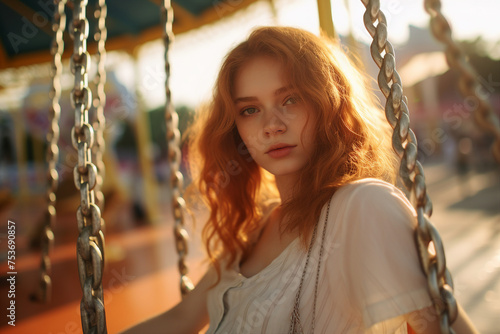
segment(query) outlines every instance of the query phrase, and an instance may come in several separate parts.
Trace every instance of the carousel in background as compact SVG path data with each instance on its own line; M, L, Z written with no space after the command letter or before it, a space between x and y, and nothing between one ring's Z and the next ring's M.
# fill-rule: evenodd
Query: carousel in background
M276 0L132 1L106 0L26 0L18 1L0 0L0 102L0 160L1 294L7 296L12 289L6 278L15 272L15 298L2 298L0 308L6 310L15 299L14 326L6 321L0 323L1 333L114 333L175 305L193 286L187 274L196 282L205 270L199 235L189 220L181 190L190 179L182 158L187 154L181 144L181 137L193 115L196 101L175 106L176 96L171 97L171 44L175 33L192 36L178 42L186 48L196 48L202 39L215 40L214 32L231 34L230 25L249 26L282 23L280 11L286 12L289 2ZM450 28L441 13L439 1L424 1L437 42L430 40L430 32L413 28L408 45L400 48L398 64L403 82L395 68L393 45L387 41L387 22L378 1L361 0L366 9L362 21L372 40L371 46L363 45L351 36L337 36L332 21L332 6L328 0L317 0L316 24L332 38L338 38L360 57L366 70L377 78L388 119L394 129L393 146L401 159L400 186L408 195L415 194L419 223L416 233L423 269L429 277L429 293L436 298L443 297L447 302L436 306L442 317L442 329L445 334L456 313L452 279L444 260L444 248L438 233L428 219L433 211L420 162L432 165L446 157L449 165L465 176L473 166L497 176L495 157L500 161L500 138L498 78L491 68L498 68L498 61L470 56L479 67L479 76L465 60L465 56L451 38ZM141 56L163 47L157 66L145 68ZM10 261L7 229L15 224L15 260ZM408 48L425 39L426 52L418 56ZM206 75L204 63L185 66L199 76ZM464 100L448 84L459 79ZM222 57L224 50L208 49L206 57ZM440 51L445 45L447 61L457 72L448 71ZM201 208L191 208L200 224L205 213ZM160 103L152 101L151 90L162 92ZM189 258L187 235L192 234ZM481 127L473 126L473 117ZM241 40L245 33L233 39Z

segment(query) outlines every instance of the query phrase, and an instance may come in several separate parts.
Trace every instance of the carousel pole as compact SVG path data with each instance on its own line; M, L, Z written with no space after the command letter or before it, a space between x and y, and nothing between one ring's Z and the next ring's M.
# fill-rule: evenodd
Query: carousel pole
M26 150L26 127L24 123L24 119L22 113L19 108L12 111L12 115L14 126L15 141L16 153L16 157L18 169L19 200L23 201L29 198L30 194L28 178L27 153Z
M275 1L276 0L267 0L268 3L271 11L272 17L274 24L279 25L279 20L277 7Z
M153 149L151 137L150 125L144 105L144 98L141 91L140 80L142 74L139 67L138 52L136 49L133 54L134 58L135 81L136 85L135 89L136 93L137 101L136 117L134 122L137 144L137 150L139 158L139 162L141 173L141 177L143 184L143 202L148 222L153 223L157 223L160 217L158 207L158 189L155 170L153 160Z
M332 10L330 0L317 0L318 13L320 25L321 30L328 36L333 39L337 38L336 37L332 16Z
M32 149L33 159L33 163L35 174L35 182L37 185L47 185L45 174L43 173L46 161L47 161L46 156L44 153L45 139L32 136L32 143L33 151Z

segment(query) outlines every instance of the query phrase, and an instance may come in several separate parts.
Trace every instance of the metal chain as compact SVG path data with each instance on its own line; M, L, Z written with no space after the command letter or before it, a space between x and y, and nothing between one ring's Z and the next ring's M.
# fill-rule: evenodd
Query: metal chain
M417 225L415 233L416 243L421 266L427 277L428 289L436 310L440 317L441 333L454 333L450 326L457 317L457 304L453 294L453 284L451 275L446 267L446 263L443 244L436 229L429 220L432 213L432 204L426 190L423 167L417 159L417 141L413 132L409 127L409 114L406 97L403 93L401 79L395 68L395 59L393 46L387 39L387 24L385 16L381 10L379 0L361 0L366 8L363 18L364 24L373 39L370 49L372 57L379 68L378 82L380 89L386 98L385 113L388 121L393 129L392 143L395 151L401 159L399 174L406 188L407 198L412 191L414 199L414 204L417 214ZM377 26L373 25L377 20Z
M166 136L168 143L168 151L171 176L172 206L174 221L174 231L176 250L178 254L178 268L180 275L180 289L183 296L193 289L193 285L191 281L187 276L188 270L185 260L188 253L188 234L184 227L184 217L183 213L186 205L181 193L183 186L183 176L179 169L181 161L180 138L180 132L178 128L178 115L173 106L169 84L170 76L170 70L169 55L170 45L174 38L172 28L174 15L170 0L164 0L162 10L162 16L164 28L165 62L165 69L166 79L165 83L166 97L165 120L166 118Z
M460 75L459 87L463 96L473 98L476 104L474 112L476 122L483 128L493 134L496 138L492 148L495 157L500 164L500 122L498 117L493 111L491 104L482 96L477 93L480 86L478 79L478 75L467 61L464 53L458 45L453 41L451 27L441 11L441 0L424 0L424 6L431 18L430 25L434 37L446 46L445 54L449 67L458 71Z
M33 296L36 300L44 302L50 302L52 294L51 265L50 252L53 247L54 239L54 234L52 230L56 222L56 211L55 207L56 197L55 193L58 187L58 172L56 168L59 157L58 141L60 136L60 131L59 124L61 107L60 106L62 64L61 59L64 48L63 36L66 24L66 16L64 11L66 0L56 0L52 28L54 34L51 46L51 54L53 57L50 74L52 81L52 85L50 93L51 103L49 111L50 127L47 136L48 147L46 153L46 159L48 163L48 169L47 210L45 216L45 224L41 239L41 254L40 277L39 287L37 293Z
M102 230L102 220L99 207L95 204L94 191L97 181L97 168L92 162L91 149L94 142L94 131L89 122L88 112L92 99L92 94L88 86L88 69L90 65L91 59L87 49L87 40L89 32L89 25L86 15L87 0L74 0L73 18L70 28L70 34L74 41L74 51L70 61L71 70L75 77L75 83L71 95L71 104L75 112L75 125L72 130L72 144L78 152L78 162L74 169L74 180L76 188L80 190L81 198L81 204L77 211L78 229L80 233L77 242L77 258L79 273L79 277L83 294L80 306L83 333L107 333L103 296L102 279L104 263L104 236Z
M97 26L94 38L97 43L97 57L96 62L97 70L95 80L96 88L96 92L93 104L95 111L95 121L93 125L95 133L95 142L92 149L93 155L93 159L97 168L98 173L96 185L94 190L96 203L100 208L104 208L104 196L101 190L105 173L105 166L103 161L103 157L105 149L104 131L105 125L104 109L106 102L105 86L106 80L106 71L105 67L106 59L106 52L105 45L107 37L106 19L107 15L107 8L105 0L99 0L96 8L94 12L94 17L97 21Z

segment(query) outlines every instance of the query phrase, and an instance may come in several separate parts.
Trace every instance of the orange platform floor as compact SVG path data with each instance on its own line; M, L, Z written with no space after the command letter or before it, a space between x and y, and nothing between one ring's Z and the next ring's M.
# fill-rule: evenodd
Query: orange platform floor
M78 276L76 257L76 241L78 234L75 212L67 208L59 209L56 226L54 227L55 245L51 252L53 293L51 302L46 304L32 301L30 297L36 291L39 278L40 250L34 243L38 238L34 237L44 210L44 200L39 198L21 203L13 202L0 209L1 252L0 273L0 305L2 316L0 324L0 333L18 333L71 334L82 333L79 307L82 294ZM172 219L168 203L164 204L158 223L147 225L144 221L133 219L133 206L129 203L116 199L107 202L103 217L106 222L105 265L103 283L105 308L108 333L118 333L134 324L170 308L180 301L179 282L179 274L177 270L177 256L174 245L172 229ZM16 225L15 298L7 298L10 286L7 282L9 270L6 257L7 231L8 220L14 221ZM191 278L195 283L203 274L206 267L199 237L191 230L190 251L188 262ZM15 300L16 311L15 326L8 325L9 320L6 316L6 309L10 300Z

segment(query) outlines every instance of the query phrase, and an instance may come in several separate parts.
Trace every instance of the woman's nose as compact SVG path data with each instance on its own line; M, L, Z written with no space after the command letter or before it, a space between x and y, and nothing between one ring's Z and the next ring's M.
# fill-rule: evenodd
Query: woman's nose
M266 135L273 135L282 133L286 132L287 128L285 123L280 119L276 113L274 113L267 119L266 119L264 127L264 131Z

